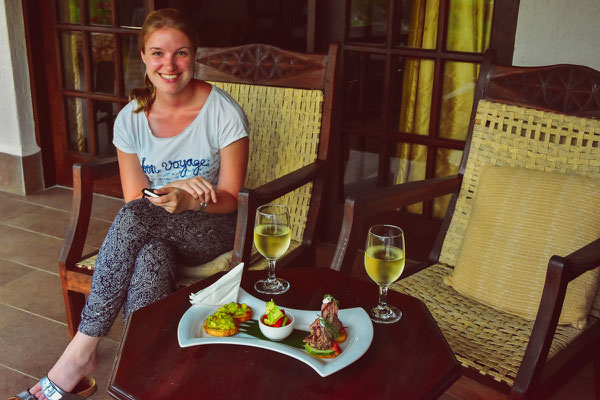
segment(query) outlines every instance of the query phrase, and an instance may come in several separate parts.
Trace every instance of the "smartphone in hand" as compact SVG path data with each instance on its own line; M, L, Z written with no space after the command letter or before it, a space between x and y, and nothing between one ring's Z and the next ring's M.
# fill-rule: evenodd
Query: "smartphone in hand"
M154 192L154 189L148 188L143 188L142 191L143 197L159 197L163 195L165 194L159 194Z

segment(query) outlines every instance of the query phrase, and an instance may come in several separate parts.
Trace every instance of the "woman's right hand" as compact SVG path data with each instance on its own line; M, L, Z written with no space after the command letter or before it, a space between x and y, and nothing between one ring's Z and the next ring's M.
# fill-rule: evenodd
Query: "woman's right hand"
M217 194L212 184L201 176L196 177L175 181L168 184L163 188L171 187L178 188L185 191L195 199L207 203L211 202L217 203Z
M172 186L166 186L160 189L156 189L155 193L162 195L159 197L147 197L148 200L155 205L163 208L170 213L180 213L186 211L198 209L202 200L195 198L185 190Z

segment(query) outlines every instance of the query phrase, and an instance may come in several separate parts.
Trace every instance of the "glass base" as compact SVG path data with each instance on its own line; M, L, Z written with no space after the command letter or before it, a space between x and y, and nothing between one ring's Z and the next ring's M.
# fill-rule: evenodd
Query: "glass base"
M394 323L400 320L402 316L402 312L398 308L394 306L385 306L381 307L377 306L372 308L368 313L372 321L377 323L381 323L385 324Z
M274 281L270 281L266 279L258 280L254 285L255 290L260 293L267 294L273 294L271 295L281 294L287 291L290 286L289 282L285 280L277 277Z

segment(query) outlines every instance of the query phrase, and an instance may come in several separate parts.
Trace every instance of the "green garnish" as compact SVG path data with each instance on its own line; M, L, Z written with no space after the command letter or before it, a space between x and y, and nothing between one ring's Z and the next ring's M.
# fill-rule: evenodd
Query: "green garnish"
M235 323L232 316L228 314L221 312L217 312L208 317L206 321L206 326L209 328L225 330L235 328Z
M248 306L244 303L238 305L238 303L236 302L232 302L230 303L225 305L220 308L216 311L226 313L232 315L236 317L244 316L248 310Z
M337 338L339 335L340 337L341 332L333 326L333 325L323 318L320 318L320 321L323 326L331 333L334 338Z
M327 299L329 299L329 301L333 301L338 308L339 308L339 302L333 296L329 294L325 294L324 296L324 300Z

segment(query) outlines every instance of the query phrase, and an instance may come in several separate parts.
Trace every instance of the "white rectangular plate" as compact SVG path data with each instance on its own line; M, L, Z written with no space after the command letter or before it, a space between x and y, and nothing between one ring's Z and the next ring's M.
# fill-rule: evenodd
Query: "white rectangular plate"
M348 335L346 341L340 344L342 352L338 357L330 359L316 358L310 355L306 351L277 342L259 339L241 332L233 336L227 337L214 337L207 334L202 327L205 319L217 310L217 306L192 305L184 314L179 322L177 334L180 347L187 347L208 344L232 344L258 347L278 352L297 359L311 366L320 376L325 377L349 365L361 357L368 350L373 338L373 325L367 313L362 308L340 309L338 315L345 327ZM292 313L296 319L295 328L309 332L309 325L320 315L320 311L300 310L284 307ZM240 288L238 302L247 304L253 311L253 319L258 320L265 310L265 302L254 297Z

